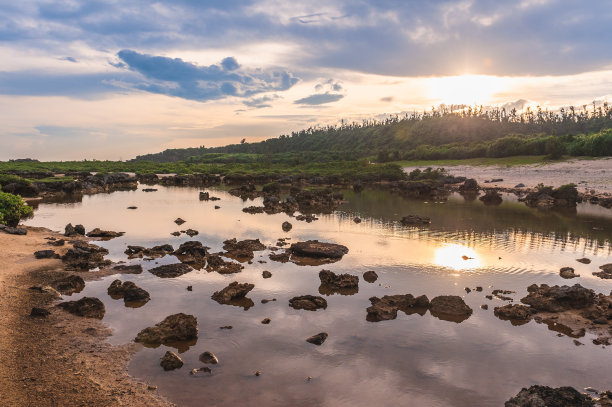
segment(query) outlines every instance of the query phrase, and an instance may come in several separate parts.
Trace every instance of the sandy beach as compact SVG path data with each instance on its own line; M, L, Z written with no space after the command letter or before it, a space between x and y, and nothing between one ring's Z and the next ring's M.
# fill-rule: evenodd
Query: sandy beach
M127 364L137 345L112 346L105 339L111 334L101 321L96 319L77 317L53 306L56 300L52 294L38 292L28 288L34 286L46 286L50 282L68 274L59 259L35 259L33 252L51 248L45 238L62 236L46 229L29 227L26 237L0 233L0 240L2 267L0 273L0 322L4 328L0 332L0 388L2 392L2 405L7 407L40 406L172 406L146 384L132 379L127 373ZM46 317L30 317L31 307L47 308L51 313ZM79 273L85 280L98 277L94 273ZM62 247L55 251L60 253L69 247Z

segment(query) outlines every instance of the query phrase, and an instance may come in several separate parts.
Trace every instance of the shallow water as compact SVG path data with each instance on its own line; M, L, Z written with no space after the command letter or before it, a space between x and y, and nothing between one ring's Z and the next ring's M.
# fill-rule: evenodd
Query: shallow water
M88 283L84 291L70 297L98 296L106 305L105 323L115 330L110 342L121 344L131 341L142 328L154 325L168 315L181 311L198 317L200 335L196 343L180 349L185 365L176 371L163 372L158 361L169 347L143 348L130 361L130 373L158 386L161 393L180 405L320 406L496 406L531 384L609 388L610 350L591 344L591 334L579 339L585 346L576 346L572 339L533 321L518 327L494 317L493 308L506 302L484 298L495 288L515 290L515 303L525 295L529 284L580 284L607 294L612 288L612 280L601 280L590 275L599 265L612 261L612 211L585 204L574 215L530 209L506 194L504 204L494 208L454 195L445 203L412 201L384 191L344 192L348 202L336 212L311 223L300 222L285 215L245 214L242 207L260 204L260 200L243 202L221 190L210 190L220 201L200 202L197 189L156 187L158 192L129 191L87 196L79 203L41 203L28 224L62 230L66 222L126 232L123 237L98 243L110 250L109 259L143 264L145 271L140 275L112 276ZM350 252L339 262L322 266L305 266L269 261L269 250L257 252L254 261L240 273L226 276L196 270L177 278L161 279L146 271L160 264L177 262L173 255L151 261L129 260L123 252L128 244L149 247L164 243L178 244L190 240L200 240L214 252L222 250L222 240L256 238L270 246L280 237L290 237L292 242L311 239L345 244ZM365 320L370 297L406 293L429 296L450 294L462 296L475 313L462 323L443 321L430 315L398 313L397 320L372 323ZM356 295L320 295L318 274L322 268L361 276L366 270L375 270L380 278L372 285L361 279ZM131 281L150 292L152 300L140 308L126 308L121 300L112 300L105 291L115 278ZM255 287L248 296L256 304L247 310L214 302L209 296L233 281L254 283ZM326 296L328 308L314 312L289 308L288 298L306 294ZM190 377L189 370L202 366L197 357L204 351L212 351L221 359L211 375ZM424 228L406 228L396 222L407 213L431 216L432 226ZM573 266L582 277L569 282L557 275L562 266ZM304 339L323 330L330 335L322 346L309 345ZM173 231L194 228L201 233L193 238L170 236ZM289 233L282 232L281 225L286 219L294 225ZM485 291L466 293L465 287L483 286ZM574 261L582 256L593 260L589 266ZM173 222L178 216L188 221L178 228ZM262 279L261 272L268 269L274 276ZM267 326L260 323L266 316L273 321ZM232 325L232 330L219 330L219 326ZM356 215L364 220L358 224L352 221ZM489 304L489 310L480 310L480 304ZM262 305L264 298L278 299Z

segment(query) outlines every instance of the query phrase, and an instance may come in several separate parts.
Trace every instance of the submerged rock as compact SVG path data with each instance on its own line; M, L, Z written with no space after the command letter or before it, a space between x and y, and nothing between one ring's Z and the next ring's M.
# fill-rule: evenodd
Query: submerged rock
M336 274L331 271L327 270L321 270L319 273L319 278L322 284L330 287L334 289L354 288L358 287L359 280L357 276L353 276L349 274Z
M139 287L134 283L130 281L122 282L118 279L113 281L107 290L108 293L112 298L117 299L123 298L125 302L148 302L150 299L150 294L145 290Z
M115 270L121 273L128 274L138 274L142 273L143 270L142 265L138 264L134 265L118 265L113 268L113 270Z
M584 264L590 264L591 262L591 260L587 258L580 258L575 260L577 261Z
M599 267L601 271L592 273L593 275L603 279L612 279L612 263L608 263L610 264L605 264Z
M461 297L452 295L447 295L443 296L438 296L433 298L430 303L430 313L434 316L440 319L451 321L459 323L469 318L473 311L464 301Z
M220 274L231 274L241 272L244 267L240 264L235 262L222 260L222 257L217 254L212 254L207 257L207 263L206 270L210 272L214 271Z
M192 271L192 268L186 264L180 263L174 263L176 264L171 264L159 266L151 269L148 271L150 272L158 277L163 278L172 278L177 277Z
M553 388L546 386L534 385L528 388L523 388L516 396L505 402L504 407L592 407L594 404L591 399L571 387L565 387Z
M561 268L559 273L562 278L567 279L575 278L580 276L579 274L575 274L574 271L574 269L570 267L565 267Z
M124 235L126 233L124 232L120 232L101 230L100 228L96 228L87 233L88 238L89 237L94 237L108 239L119 237Z
M188 341L197 338L198 330L197 318L192 315L188 315L183 313L177 313L169 316L153 327L146 328L139 332L134 341L150 345L167 344L171 342L184 341Z
M371 270L370 271L366 271L362 276L365 281L369 283L374 283L378 278L378 276L376 272Z
M259 239L248 239L240 241L237 241L237 239L233 238L224 241L223 249L226 250L225 256L233 258L239 261L245 261L252 260L254 256L254 252L257 251L265 250L266 246L261 243Z
M77 301L69 301L58 304L57 306L75 315L89 318L93 318L102 319L105 313L105 308L103 303L98 298L88 297L84 297Z
M327 309L327 302L324 298L317 296L307 295L294 297L289 300L289 306L295 309L302 309L311 311L315 311L318 309Z
M171 253L176 256L182 263L186 263L194 265L199 265L203 266L206 260L207 251L208 247L203 246L201 242L195 241L188 241L181 244L178 249Z
M342 245L331 243L320 242L317 240L309 240L309 241L293 243L289 249L290 253L301 257L322 258L339 259L349 252L347 247Z
M408 215L401 218L400 223L405 226L422 225L427 225L431 223L431 219L429 217L416 215Z
M79 276L71 275L64 278L55 281L52 284L55 288L63 294L70 294L77 293L81 291L85 288L85 281Z
M418 313L423 316L430 304L429 299L424 295L415 298L412 294L406 294L404 295L387 295L380 298L376 297L372 297L369 299L372 305L367 308L367 313L366 320L370 322L377 322L385 320L391 320L396 318L398 310L400 310L407 314Z
M137 257L141 258L145 256L153 258L162 257L171 253L174 252L174 248L168 244L161 245L155 246L151 248L147 248L140 246L128 245L124 253L128 255L129 259Z
M323 332L320 333L316 334L306 339L306 342L308 342L319 346L323 344L327 338L329 333Z
M484 195L479 198L485 205L498 205L502 203L502 197L496 190L492 189L486 191Z
M266 270L265 269L262 273L262 277L265 279L270 278L272 277L272 273Z
M171 351L167 351L161 360L160 364L165 371L174 370L183 367L183 361L178 355Z
M290 222L286 221L282 223L282 230L286 232L290 231L292 228L292 224Z
M494 307L494 315L501 319L515 321L524 321L524 323L528 322L531 318L532 313L530 308L526 306L517 304L508 304L501 307Z

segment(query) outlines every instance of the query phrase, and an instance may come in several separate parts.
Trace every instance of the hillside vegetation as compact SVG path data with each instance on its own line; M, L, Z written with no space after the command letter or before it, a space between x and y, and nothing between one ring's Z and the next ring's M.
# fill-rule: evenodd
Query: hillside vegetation
M612 156L612 108L606 103L601 106L583 106L580 110L573 107L555 112L527 109L523 114L517 114L516 110L495 109L486 111L482 109L466 108L458 112L454 109L433 110L425 113L391 117L381 121L368 120L361 123L341 123L337 126L313 127L259 142L234 144L221 147L204 147L166 150L160 153L138 156L134 161L210 163L248 163L257 162L299 164L315 161L326 162L370 158L380 162L403 160L457 159L487 157L505 157L521 155L547 155L555 159L565 154L575 156Z

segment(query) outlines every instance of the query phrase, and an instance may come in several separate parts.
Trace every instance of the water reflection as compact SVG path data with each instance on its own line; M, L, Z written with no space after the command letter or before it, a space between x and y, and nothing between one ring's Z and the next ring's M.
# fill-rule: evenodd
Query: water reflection
M308 224L282 214L245 215L241 208L261 202L244 202L221 190L210 190L221 199L220 209L214 209L215 203L199 200L199 189L160 187L154 195L140 190L88 196L78 203L40 203L34 217L27 224L61 230L69 223L127 232L123 237L98 243L110 251L108 258L147 270L178 261L173 254L147 261L124 254L128 244L149 247L170 243L175 247L189 240L199 241L213 253L222 251L225 239L260 239L268 248L284 237L293 242L315 239L346 245L351 251L340 261L324 266L333 272L359 275L374 269L379 277L372 285L360 280L357 292L340 296L321 287L318 266L268 260L273 250L256 252L251 265L247 261L238 276L194 270L174 278L158 278L149 272L130 275L130 280L150 293L151 299L144 307L126 309L122 302L110 299L106 291L114 276L88 283L82 292L69 297L98 296L107 308L104 320L115 332L110 340L118 345L132 341L140 330L155 324L170 314L184 312L198 317L199 335L197 342L141 349L132 360L129 372L158 386L160 392L182 406L216 405L287 406L359 406L384 405L453 406L500 405L523 387L534 384L608 387L609 352L594 345L576 347L569 336L558 337L536 321L516 327L493 316L493 307L503 302L484 297L494 289L515 290L519 299L530 284L564 284L557 271L565 265L575 267L581 285L608 294L610 282L593 277L591 273L609 261L611 252L612 211L595 213L581 205L576 214L547 213L529 208L505 196L503 204L490 208L478 200L467 202L460 196L450 196L446 203L427 203L410 200L382 191L344 192L348 202L341 210ZM394 321L372 323L363 318L371 297L405 293L461 296L474 311L470 318L459 323L445 323L422 312L399 313ZM229 306L215 302L210 296L236 279L254 284L246 305ZM311 313L288 307L289 298L318 292L326 297L328 307ZM159 365L160 356L175 346L185 363L184 368L165 373ZM189 370L202 366L197 357L208 349L221 360L205 376L189 375ZM398 221L409 213L431 217L433 223L427 228L405 228ZM187 220L185 227L200 231L196 237L172 236L177 216ZM330 334L322 346L313 346L303 340L318 332ZM465 287L485 286L485 291L465 293ZM592 259L590 266L575 261L583 256ZM287 220L294 226L286 233L280 225ZM273 278L263 279L263 270L271 271ZM263 318L271 318L271 325L260 324ZM361 223L352 222L355 215L362 219Z

